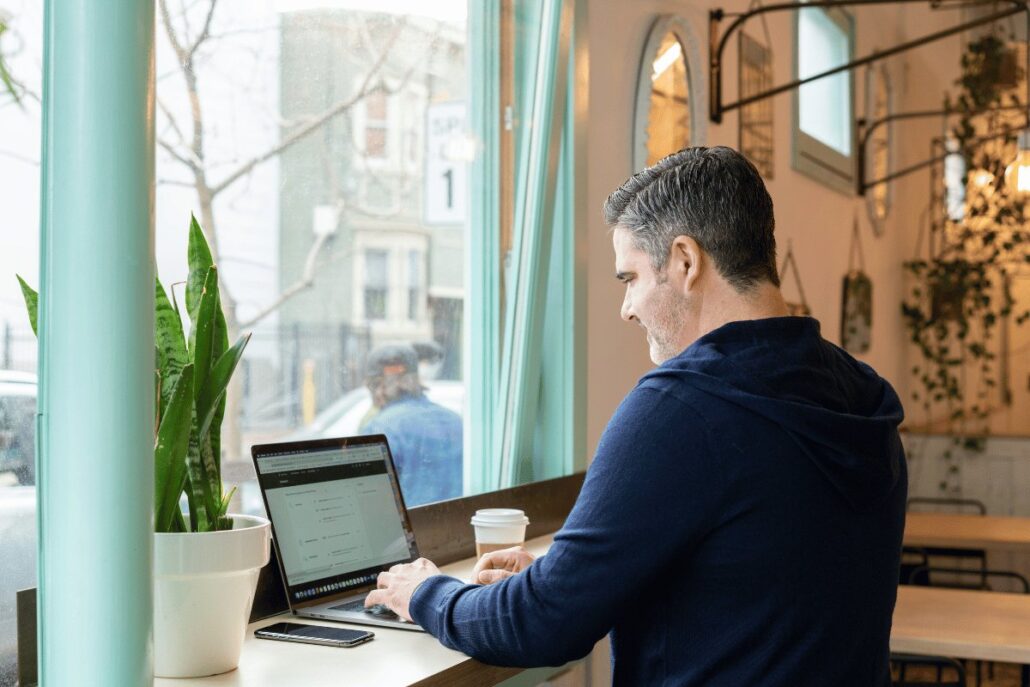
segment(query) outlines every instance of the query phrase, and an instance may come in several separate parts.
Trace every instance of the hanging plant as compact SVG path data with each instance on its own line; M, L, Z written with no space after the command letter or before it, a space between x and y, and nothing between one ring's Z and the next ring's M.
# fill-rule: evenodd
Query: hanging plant
M1030 217L1025 216L1026 197L1013 193L1003 183L1006 165L1015 157L1015 133L978 144L977 138L1011 127L1012 118L998 113L978 114L982 109L1020 103L1017 96L1007 90L1024 76L1013 54L997 35L989 34L968 44L962 56L959 92L953 103L946 101L946 106L960 116L952 134L966 163L964 211L960 220L946 219L932 229L931 256L903 263L905 271L914 278L908 296L902 303L902 318L921 359L911 370L916 383L911 397L921 404L928 420L937 413L930 425L942 425L953 441L943 456L949 465L939 487L943 493L958 493L960 471L955 449L982 453L990 427L990 417L1000 400L997 360L993 345L998 324L1014 314L1015 306L1010 287L1015 270L1030 261L1030 232L1024 230ZM1030 311L1022 310L1014 319L1018 325L1030 318Z

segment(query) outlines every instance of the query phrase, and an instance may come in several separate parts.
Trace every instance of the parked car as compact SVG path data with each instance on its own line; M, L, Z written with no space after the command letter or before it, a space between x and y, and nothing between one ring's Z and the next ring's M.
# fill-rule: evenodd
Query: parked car
M280 441L296 441L310 439L352 436L360 433L359 426L372 407L371 395L366 387L362 386L349 391L324 409L307 425L283 437ZM432 401L461 415L464 407L465 387L461 381L430 380L425 382L426 396ZM264 516L265 508L255 479L238 483L243 513Z
M359 425L372 406L371 396L367 388L363 386L349 391L320 412L311 423L287 436L284 440L290 441L307 439L351 436L359 433ZM425 383L427 397L432 401L461 415L463 414L464 396L464 383L457 381L432 380Z
M0 370L0 685L13 684L16 666L16 590L36 586L36 505L34 464L37 381L34 374Z

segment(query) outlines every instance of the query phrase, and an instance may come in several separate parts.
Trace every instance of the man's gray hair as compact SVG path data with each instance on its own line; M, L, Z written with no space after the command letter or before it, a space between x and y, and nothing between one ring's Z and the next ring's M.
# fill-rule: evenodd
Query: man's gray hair
M722 146L686 148L633 175L606 200L604 207L605 220L611 226L618 226L630 232L635 246L648 254L652 266L658 274L665 269L673 242L680 234L690 237L712 258L718 272L740 292L747 292L763 281L779 286L775 250L773 203L757 170L742 154Z

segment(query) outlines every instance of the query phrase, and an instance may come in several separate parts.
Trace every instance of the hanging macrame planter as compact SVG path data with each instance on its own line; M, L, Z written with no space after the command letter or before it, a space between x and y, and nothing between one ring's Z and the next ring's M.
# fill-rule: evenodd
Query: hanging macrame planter
M864 271L864 263L857 218L853 225L852 239L849 254L848 272L843 279L840 341L843 348L852 353L866 353L870 349L871 341L872 307L872 282ZM855 259L857 254L857 267Z
M789 241L782 265L780 269L781 281L789 269L794 280L800 300L800 302L795 302L787 301L786 303L789 315L805 317L811 316L811 310L805 297L800 275L795 258L794 258L791 245Z

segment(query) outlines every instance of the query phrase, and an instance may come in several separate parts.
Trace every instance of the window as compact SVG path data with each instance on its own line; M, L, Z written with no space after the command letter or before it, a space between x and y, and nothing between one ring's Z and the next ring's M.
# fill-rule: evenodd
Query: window
M387 157L387 137L388 133L387 114L387 95L381 90L377 90L367 97L365 107L365 153L367 157L380 159Z
M14 684L16 677L16 590L36 586L36 503L34 470L37 348L14 273L21 274L32 285L38 284L39 253L40 159L41 111L40 105L43 22L44 4L29 0L11 0L0 7L0 24L7 28L0 33L0 64L11 77L16 98L0 79L0 199L9 229L0 230L0 297L0 685Z
M183 279L184 224L192 210L216 239L232 334L253 333L240 368L237 410L223 422L223 473L228 486L240 485L234 511L263 511L247 450L255 442L361 434L376 412L366 381L373 353L387 345L439 341L447 358L461 360L463 340L442 334L462 330L467 290L462 256L467 229L462 215L445 236L430 232L423 223L426 108L441 99L463 101L468 97L466 2L452 0L416 5L371 7L365 3L274 0L259 7L242 0L219 0L188 77L158 13L157 44L157 249L158 271L165 284ZM409 319L407 256L412 249L427 256L441 239L458 248L440 253L445 262L434 272L421 272L422 295L444 283L459 305L436 319L423 308ZM449 367L449 376L419 379L428 398L455 429L456 460L461 461L465 388L461 365ZM214 1L180 3L165 1L173 33L183 46L195 42ZM192 159L192 131L202 126L207 191L218 189L209 205L195 189L198 177L182 159ZM333 208L332 221L319 221L316 208ZM189 106L193 97L201 102L197 113Z
M422 256L420 252L416 251L408 251L408 269L407 280L408 286L408 318L413 321L417 321L421 315L422 311Z
M545 181L558 187L553 216L516 218L510 203L502 222L501 199L521 197L534 177L514 160L521 141L533 136L535 61L545 41L541 3L517 0L519 11L491 14L486 4L452 0L382 7L367 11L365 3L277 0L257 6L244 0L158 1L156 40L155 248L158 275L181 303L188 221L192 211L207 232L223 282L221 295L231 339L252 334L229 397L222 429L222 474L227 487L238 486L231 512L263 511L247 450L252 443L357 434L379 413L365 384L373 351L388 343L418 344L436 360L424 394L458 427L449 444L461 448L475 421L469 399L500 377L503 360L514 402L533 394L521 431L525 460L504 469L508 483L555 477L581 465L583 393L576 393L574 348L577 293L573 199L584 196L574 184L573 105L568 91L557 99L564 107L558 174ZM0 92L0 130L3 134L0 174L5 181L5 217L21 230L3 235L0 272L18 272L37 285L40 109L35 97L24 97L19 108ZM18 533L0 541L0 560L20 563L0 572L0 684L13 669L13 590L34 584L35 501L24 467L9 456L24 453L26 421L19 401L3 412L17 430L0 430L0 460L13 468L0 471L0 530ZM41 2L12 0L4 5L9 26L0 47L20 85L40 94L43 26ZM14 280L0 280L0 366L30 373L36 368L36 349ZM501 487L494 442L482 441L483 452L463 451L461 494ZM545 346L527 337L535 360L514 364L505 335L539 334L544 324L559 335ZM500 275L507 255L514 269L530 262L517 255L543 246L550 252L529 283ZM518 113L504 134L500 78L486 68L506 50L505 92ZM375 215L363 211L371 167L392 209ZM533 302L543 288L548 300L539 320L509 304ZM425 208L433 198L442 199L434 223ZM433 156L440 172L430 184L425 169ZM496 152L503 138L507 147L503 166ZM546 35L569 41L571 29ZM465 379L465 369L481 371L483 378ZM20 519L8 528L12 503ZM439 122L441 131L430 136L429 121ZM509 420L486 417L492 428ZM483 404L474 413L492 412L494 405ZM549 425L535 435L539 417Z
M850 70L800 86L794 94L794 126L793 168L842 192L853 193L853 76ZM810 77L852 60L854 37L853 18L841 9L805 8L796 12L795 53L795 76L799 79Z
M365 254L364 314L366 320L385 320L387 315L387 299L389 291L388 266L388 252L384 250L367 250Z

